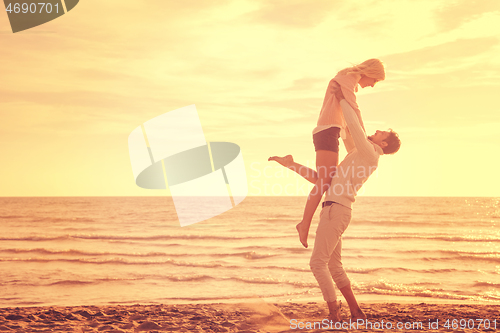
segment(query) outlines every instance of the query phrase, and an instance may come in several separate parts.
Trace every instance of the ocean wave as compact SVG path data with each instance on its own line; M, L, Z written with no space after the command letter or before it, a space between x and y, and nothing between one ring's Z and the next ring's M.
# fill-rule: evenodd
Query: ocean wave
M46 286L77 286L93 284L96 282L94 281L88 281L70 280L64 280L55 282L44 285Z
M119 257L98 259L92 258L84 259L86 258L77 258L73 259L69 258L51 258L40 257L36 258L0 258L0 262L37 262L41 263L58 262L62 262L80 264L112 265L168 265L203 268L220 268L241 269L242 266L229 265L224 263L197 263L178 261L172 259L154 260L131 260Z
M447 269L414 269L398 267L379 267L375 268L345 268L348 273L366 274L379 273L406 273L429 274L439 274L456 273L460 273L460 274L468 272L473 273L478 273L474 270L458 270L453 268Z
M24 280L22 281L17 280L15 281L7 281L8 284L12 284L18 286L32 286L39 287L62 286L74 286L97 285L105 283L142 282L146 280L158 280L176 282L183 282L204 281L214 279L216 279L208 275L141 275L143 276L116 278L100 278L93 280L62 280L48 283L38 282L28 282Z
M282 251L286 253L309 253L311 249L307 249L301 246L289 247L280 247L260 246L245 246L243 247L237 247L234 249L243 250L263 250L267 251L271 249L278 251Z
M71 239L72 238L68 235L58 236L42 236L32 235L34 236L29 236L9 237L0 237L0 241L58 241Z
M198 241L211 240L237 241L242 240L274 239L279 238L284 239L292 237L290 235L254 236L232 236L210 235L165 235L143 236L117 235L81 234L67 234L58 236L46 235L7 236L0 236L0 241L48 241L71 240L121 241L128 242L141 241L146 242L161 241L184 240L194 240ZM373 236L360 236L348 235L343 237L343 239L364 240L403 240L407 239L434 240L452 242L500 242L500 238L492 236L470 236L424 235L400 233L400 234ZM306 250L299 247L280 247L279 249L296 252L300 252ZM269 248L268 247L250 246L239 248L244 249Z
M343 236L343 239L364 240L387 240L410 239L433 240L438 240L450 242L500 242L500 238L491 236L487 237L463 236L447 236L443 235L439 236L426 236L415 234L400 234L398 235L391 235L369 236Z
M14 215L0 215L0 219L12 219L25 218L28 216Z
M261 218L255 219L252 221L259 222L265 225L267 223L289 223L292 221L297 221L297 219L298 218L289 216L285 217L276 217L272 217Z
M500 253L497 251L473 251L453 250L442 250L441 252L446 254L450 254L458 256L461 258L469 258L473 259L477 258L482 259L500 259Z
M412 227L433 227L440 226L438 227L449 226L460 226L460 223L453 221L435 221L429 222L425 221L403 220L354 220L350 223L353 225L362 225L385 226L402 226L411 228Z
M295 292L288 292L284 293L268 292L264 295L257 295L250 293L234 295L225 296L207 297L202 297L198 296L194 297L176 297L162 298L160 303L164 304L170 302L177 304L184 302L191 303L207 302L214 303L219 303L222 301L227 301L232 302L235 300L241 301L244 300L252 300L256 299L261 300L265 297L266 298L285 297L289 298L293 296L300 296L310 294L310 291L297 291ZM134 300L129 301L111 302L107 303L114 304L133 304L149 302L150 304L150 300L144 300L140 301Z
M28 283L24 281L20 281L20 283L15 283L15 285L34 286L40 286L44 287L51 286L73 286L96 285L109 282L116 283L135 281L143 282L145 280L156 280L176 282L198 282L211 280L223 282L227 282L230 281L239 283L250 284L279 285L289 285L300 288L312 288L317 287L317 284L312 282L305 282L281 279L277 278L255 277L244 277L240 276L230 277L215 277L207 275L144 275L146 276L123 278L108 278L92 280L64 280L48 283ZM10 284L15 281L9 281Z
M259 265L260 260L278 256L271 254L262 254L251 252L230 253L226 254L220 253L203 253L194 255L193 257L218 258L240 257L256 264L247 267L245 262L228 262L221 260L203 262L191 260L184 254L169 254L161 252L137 253L124 254L108 252L90 252L74 250L61 250L34 249L28 250L8 249L1 252L11 252L16 254L33 253L45 255L38 257L0 257L0 262L9 262L44 263L57 262L75 264L114 265L170 265L174 266L213 269L239 269L249 268L257 270L307 272L311 271L307 265L299 266ZM370 268L348 267L346 272L357 274L405 274L409 273L416 274L454 274L477 273L477 270L471 270L451 268L431 269L416 269L401 267L378 267ZM455 260L461 261L468 260L474 261L481 260L497 264L500 263L500 255L496 254L488 256L422 257L418 260L425 262L449 262ZM344 256L344 259L349 258L365 258L361 255L354 257ZM372 259L375 257L371 256L366 258Z
M238 265L222 262L193 262L170 259L170 258L154 260L133 260L121 257L105 258L58 258L36 257L34 258L0 258L0 262L51 263L49 262L60 263L85 264L104 265L143 265L147 266L152 265L169 265L181 267L188 267L212 269L218 269L222 268L227 269L240 270L248 267L244 265ZM280 266L269 265L267 266L257 266L251 267L251 269L260 270L278 270L302 272L308 272L310 271L308 267L302 267Z
M276 278L251 277L231 277L223 280L229 280L246 283L253 284L257 284L280 285L291 285L295 287L304 288L313 288L318 286L317 283L288 280Z
M472 286L475 287L483 287L496 288L500 288L500 283L496 283L487 281L478 281Z
M250 260L254 260L265 259L274 257L279 256L278 254L262 253L258 253L254 251L244 251L246 252L224 253L199 253L192 255L195 256L203 256L216 258L239 257ZM186 256L186 254L176 254L179 256Z
M105 252L99 252L76 250L72 249L64 250L57 250L41 248L28 249L16 248L14 249L0 249L0 253L12 253L16 254L31 253L46 255L56 255L79 256L90 256L94 257L99 256L132 257L186 257L186 253L172 253L158 252L136 253ZM239 257L252 260L264 259L279 256L276 254L271 254L257 253L254 251L245 251L247 252L225 253L198 253L193 256L199 257L198 256L219 258L232 257Z
M62 223L69 222L95 222L95 220L90 218L82 217L67 217L63 218L59 217L32 217L30 218L31 222L46 222L51 223L64 222Z
M0 253L13 253L17 254L28 253L32 253L48 255L59 255L82 256L120 256L143 257L172 256L185 256L185 254L169 254L161 252L135 253L104 252L97 252L77 250L72 249L64 250L57 250L41 248L26 249L20 248L15 248L13 249L0 249Z
M234 241L241 240L256 239L277 238L274 236L260 236L256 237L248 236L231 236L209 235L166 235L144 236L124 236L102 235L71 235L70 237L75 239L96 240L111 240L140 241L158 241L181 240L223 240L227 241L236 240Z
M65 234L67 235L51 236L45 236L33 235L29 236L7 237L6 236L0 237L0 241L47 241L70 240L76 240L80 239L85 240L123 241L159 241L182 240L223 240L228 241L235 240L233 241L254 239L285 238L289 236L228 236L204 235L166 235L144 236L125 236L107 235L87 234L89 235L81 234Z
M425 283L416 284L412 283L412 285L396 283L391 283L385 280L380 280L365 284L358 284L354 283L354 288L355 293L364 294L369 294L395 296L402 296L421 297L443 299L461 300L480 301L497 301L497 295L491 295L491 293L486 292L482 293L468 294L465 293L461 294L440 288L433 288L429 285Z
M402 220L396 221L369 221L371 220L353 221L350 226L365 227L363 228L371 227L376 228L381 227L402 228L399 230L416 230L421 231L422 229L431 230L430 232L437 229L450 228L470 228L472 223L475 229L488 228L494 225L492 220L483 219L481 220L476 220L460 221L454 220L452 221L448 220L434 221L430 222L409 220L407 221Z
M45 304L45 301L27 301L21 300L18 298L13 298L5 297L7 298L0 297L0 303L16 301L15 302L16 307L21 306L41 306Z
M267 266L263 267L254 267L251 269L262 269L281 270L289 271L304 272L310 272L310 268L308 267L301 267L283 266Z
M500 254L493 254L489 255L460 255L452 257L424 257L420 258L420 260L427 261L436 261L440 262L447 261L452 261L456 260L461 261L484 261L493 263L497 264L500 263Z
M403 253L416 254L437 253L449 255L486 255L499 254L499 252L497 251L477 251L455 250L450 250L446 249L436 250L415 249L413 250L399 250L394 252Z
M409 254L416 255L420 256L419 260L430 261L443 261L462 260L467 261L472 260L474 261L479 260L491 262L496 263L500 262L500 254L496 251L477 251L455 250L401 250L396 252L403 254Z

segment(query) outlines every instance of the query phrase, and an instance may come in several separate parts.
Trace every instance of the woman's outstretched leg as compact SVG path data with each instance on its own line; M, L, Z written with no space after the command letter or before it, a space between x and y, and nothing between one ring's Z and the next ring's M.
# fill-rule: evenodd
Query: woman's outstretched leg
M324 150L318 150L316 154L316 162L317 172L294 161L292 155L287 155L283 157L274 156L267 159L270 161L275 161L291 170L296 172L311 183L315 184L308 197L305 208L302 221L296 225L299 236L299 240L306 249L308 246L307 240L311 222L315 212L324 193L329 187L333 176L335 172L338 161L338 153Z
M302 221L296 226L299 236L300 241L306 249L308 246L307 239L312 219L324 193L327 191L331 183L332 178L335 173L338 160L338 153L324 150L318 150L316 153L317 180L307 199Z
M317 182L317 172L309 168L294 161L292 155L287 155L282 157L277 156L273 156L268 159L268 161L275 161L287 168L297 173L308 181L314 184Z

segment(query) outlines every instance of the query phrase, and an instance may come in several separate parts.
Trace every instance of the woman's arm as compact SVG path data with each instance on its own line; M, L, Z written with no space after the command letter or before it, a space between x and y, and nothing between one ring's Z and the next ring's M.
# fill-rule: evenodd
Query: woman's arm
M358 118L361 127L365 130L360 111L356 100L356 96L354 92L357 86L358 82L358 76L352 75L340 75L342 76L337 76L333 79L338 83L339 87L334 88L334 93L338 101L344 99L350 104L352 108L355 112ZM337 94L341 94L338 97Z
M353 91L342 86L340 90L340 94L342 94L342 98L337 98L339 102L343 99L345 99L350 105L355 112L358 118L360 124L364 131L366 132L363 121L362 120L361 113L359 109L358 105L356 101L356 97Z

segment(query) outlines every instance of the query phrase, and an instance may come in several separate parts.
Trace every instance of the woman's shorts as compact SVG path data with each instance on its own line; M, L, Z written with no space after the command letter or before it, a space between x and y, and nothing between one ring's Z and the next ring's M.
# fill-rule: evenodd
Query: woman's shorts
M331 127L313 134L313 140L315 151L321 150L325 150L330 151L337 153L339 152L339 144L340 128L336 127Z

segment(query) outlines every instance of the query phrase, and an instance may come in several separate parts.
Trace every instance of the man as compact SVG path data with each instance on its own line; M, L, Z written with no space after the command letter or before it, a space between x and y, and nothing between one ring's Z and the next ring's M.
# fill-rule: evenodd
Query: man
M348 138L344 141L348 154L340 164L327 192L320 216L320 221L317 228L314 247L310 262L310 267L319 285L330 312L329 319L335 322L341 321L340 314L340 301L337 303L335 290L333 282L337 285L348 303L352 321L367 318L359 306L354 295L348 278L341 261L341 237L351 221L351 208L358 191L371 174L376 170L380 156L386 154L392 154L398 151L400 147L400 141L396 133L392 131L377 131L374 135L367 137L353 109L345 99L340 89L335 93L340 102L349 133ZM271 157L270 160L274 160L298 173L310 182L315 183L317 176L315 171L293 161L293 157L289 155L282 158L278 157Z

